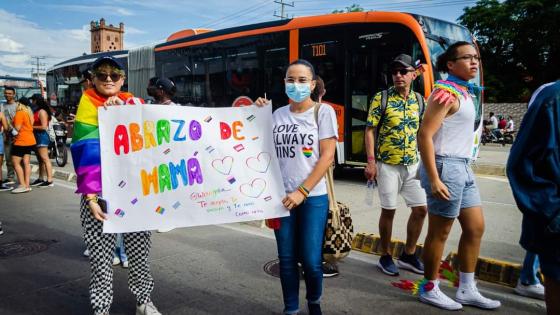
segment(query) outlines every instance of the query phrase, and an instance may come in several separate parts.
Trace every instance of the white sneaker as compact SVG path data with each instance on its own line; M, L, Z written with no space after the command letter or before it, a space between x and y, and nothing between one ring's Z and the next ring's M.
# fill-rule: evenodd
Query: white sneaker
M433 289L424 293L420 294L419 299L422 302L428 304L447 310L453 311L462 309L462 304L458 303L446 295L440 290L438 285L435 285Z
M12 190L11 193L15 194L24 193L31 191L31 188L29 188L22 186L18 186L18 187Z
M128 261L124 261L123 263L122 261L122 267L125 268L129 268L129 262Z
M137 306L136 311L136 315L162 315L157 309L153 303L153 302L150 301L150 302Z
M121 262L119 258L120 257L114 257L113 260L112 265L115 266L120 264Z
M88 249L87 249L83 252L83 256L85 257L89 257L90 255L90 253Z
M478 290L476 286L476 282L471 283L473 284L467 285L468 284L460 285L456 294L456 301L464 305L469 305L478 307L484 309L496 309L501 306L501 302L497 300L493 300L482 296Z
M161 228L156 231L159 233L164 233L174 230L174 228Z
M539 299L544 300L545 298L545 290L544 286L540 283L539 283L532 285L523 285L519 279L517 285L514 289L514 292L518 294L518 295Z

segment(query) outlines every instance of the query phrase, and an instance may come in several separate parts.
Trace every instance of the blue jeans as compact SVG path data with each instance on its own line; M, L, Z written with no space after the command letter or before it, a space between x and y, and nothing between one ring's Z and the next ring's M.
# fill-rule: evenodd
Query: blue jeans
M539 284L540 280L538 279L537 274L539 266L539 259L537 254L527 251L525 257L520 275L520 280L522 284L528 285L532 285Z
M116 245L115 250L114 257L118 257L121 261L122 262L128 261L128 259L125 250L124 242L124 238L122 233L118 233L116 237Z
M285 307L284 314L296 314L299 310L299 273L297 263L302 262L307 292L306 297L308 303L319 304L322 293L323 274L322 269L322 249L328 210L328 195L310 197L302 204L290 212L290 216L281 218L280 229L275 230L280 266L280 276Z

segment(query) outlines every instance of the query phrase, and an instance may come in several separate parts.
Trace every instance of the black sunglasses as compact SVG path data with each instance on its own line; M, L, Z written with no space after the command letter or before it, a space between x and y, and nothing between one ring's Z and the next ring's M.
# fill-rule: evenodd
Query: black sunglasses
M403 76L410 72L412 72L415 70L401 69L392 69L391 72L392 75L397 75L397 73L399 73Z
M110 77L113 82L119 81L122 77L122 75L118 73L110 73L112 74L103 73L99 72L101 73L96 73L95 75L98 80L106 82L109 77Z

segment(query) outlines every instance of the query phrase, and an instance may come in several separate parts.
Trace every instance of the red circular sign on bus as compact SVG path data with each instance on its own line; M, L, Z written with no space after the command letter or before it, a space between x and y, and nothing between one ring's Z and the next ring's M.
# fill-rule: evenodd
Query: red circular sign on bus
M241 107L253 105L255 103L249 97L245 96L240 96L234 100L232 104L232 107Z

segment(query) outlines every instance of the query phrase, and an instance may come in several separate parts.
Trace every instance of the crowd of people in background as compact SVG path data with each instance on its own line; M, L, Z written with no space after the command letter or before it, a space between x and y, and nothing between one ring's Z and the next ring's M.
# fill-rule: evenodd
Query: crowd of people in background
M459 42L450 46L437 60L437 70L448 73L447 81L438 81L428 100L411 88L418 74L412 58L405 54L398 55L389 66L394 85L376 94L370 105L365 138L367 161L365 176L368 181L378 186L381 209L379 228L382 255L377 265L379 271L391 276L399 276L399 267L424 276L422 284L428 288L419 294L419 301L447 310L460 310L465 304L489 310L499 308L501 303L481 295L473 278L484 230L484 219L479 191L470 164L474 136L472 130L476 113L473 97L479 87L468 82L478 73L479 57L476 49L471 43ZM284 82L290 103L274 112L274 124L299 124L304 132L316 134L315 159L279 158L286 194L283 202L291 215L281 219L275 229L285 314L297 314L299 310L299 268L303 269L309 314L321 314L322 277L339 275L338 265L323 261L321 252L328 209L328 199L323 176L334 159L337 130L336 115L330 106L321 104L326 91L322 79L317 76L312 65L304 60L297 60L288 66ZM102 234L102 222L107 218L101 209L101 164L90 165L92 161L100 162L98 143L80 133L80 124L97 120L97 110L87 109L92 104L98 107L124 104L130 99L139 104L145 102L121 90L125 78L124 67L112 57L102 57L95 61L92 67L82 73L83 94L76 116L72 152L81 197L80 214L88 256L92 267L90 298L94 314L108 314L112 301L112 265L130 269L130 288L137 298L137 314L160 314L150 297L154 286L147 257L151 246L151 231L119 234ZM53 112L41 94L15 100L15 88L6 87L4 94L6 102L0 111L0 165L6 160L7 172L5 178L0 168L0 191L23 193L31 191L33 187L53 187L53 169L48 155L49 127L54 117ZM515 292L521 295L545 299L545 289L538 277L538 265L548 281L546 300L549 310L559 310L558 302L549 296L559 291L560 273L559 258L547 252L558 241L557 236L535 232L544 221L528 194L539 194L522 184L521 180L534 180L537 175L524 173L528 162L521 156L519 144L509 162L508 172L517 202L524 213L522 245L528 250ZM453 300L439 289L439 268L443 249L455 218L461 223L462 235L458 250L459 268L458 290ZM404 199L411 212L407 225L407 245L395 264L389 250L398 195ZM155 76L148 81L146 103L172 105L177 88L171 79ZM491 111L483 126L498 139L516 130L512 116L496 115ZM428 227L422 260L416 253L416 247L426 216ZM39 177L31 182L31 155L34 151L39 163ZM540 108L543 100L539 99L530 117L553 115ZM545 95L558 98L558 87L547 88ZM255 102L259 107L271 104L264 97ZM558 230L557 213L555 221L546 228ZM538 196L553 203L557 196L552 196ZM558 189L558 178L547 179ZM525 127L537 128L530 122L524 122ZM538 246L533 242L536 238L543 244ZM558 165L551 165L551 169L558 171Z

